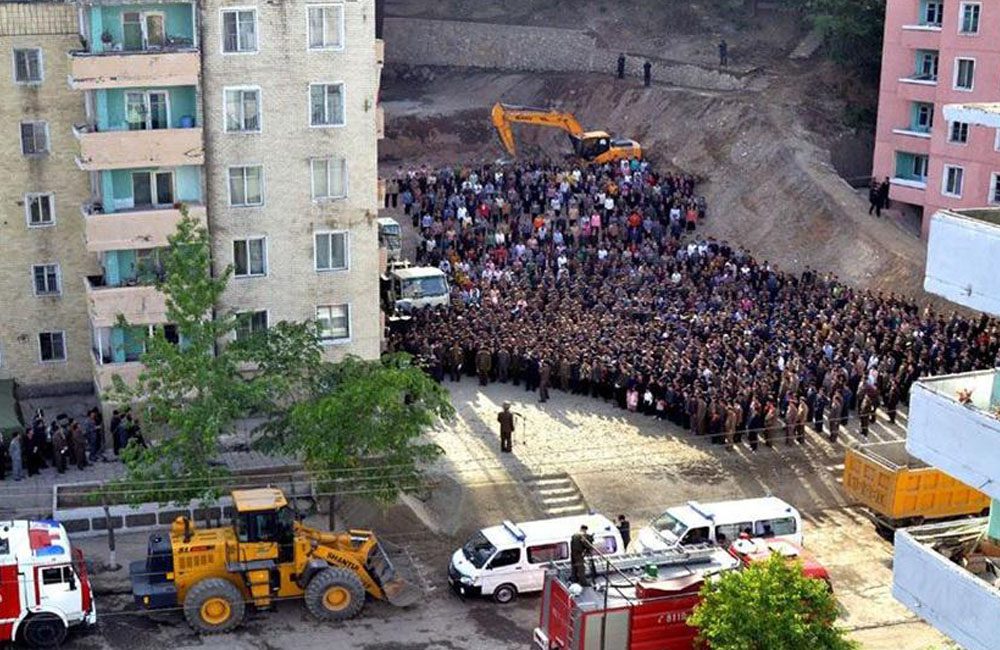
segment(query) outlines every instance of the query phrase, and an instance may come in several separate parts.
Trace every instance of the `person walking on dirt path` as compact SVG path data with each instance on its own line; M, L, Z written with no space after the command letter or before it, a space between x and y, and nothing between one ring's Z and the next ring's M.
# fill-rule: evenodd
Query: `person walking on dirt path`
M881 209L888 209L890 205L889 193L890 189L890 181L889 177L885 177L885 178L878 188L878 209L877 216L881 216L880 213Z
M515 413L510 410L511 405L510 402L503 402L502 410L497 417L500 427L500 444L502 453L512 453L512 438L515 428L514 419Z
M719 59L721 67L728 67L728 45L724 38L718 44Z
M873 176L869 190L869 205L868 214L871 215L877 210L880 212L879 202L880 186L875 178Z
M625 69L626 59L624 53L621 53L617 60L617 79L624 79L625 73Z
M650 87L651 83L651 64L648 60L643 64L644 82L644 87Z

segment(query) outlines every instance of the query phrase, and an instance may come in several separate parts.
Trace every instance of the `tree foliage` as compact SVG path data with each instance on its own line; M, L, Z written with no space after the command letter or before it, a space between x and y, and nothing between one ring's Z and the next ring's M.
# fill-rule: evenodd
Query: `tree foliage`
M805 647L814 650L850 650L857 647L835 624L837 616L837 603L825 582L804 576L800 563L791 563L776 553L766 561L752 564L746 570L725 572L716 580L706 581L701 593L702 599L687 623L699 629L699 639L714 650L800 650Z
M136 385L129 387L116 375L111 400L137 406L144 427L155 430L158 440L148 448L131 445L124 452L126 476L108 486L106 491L124 495L127 502L179 502L217 497L227 484L227 470L218 463L221 435L232 431L235 420L255 415L265 421L254 442L264 451L298 457L321 478L320 488L342 489L338 476L363 475L364 492L386 500L418 485L422 465L441 451L420 436L439 419L453 414L447 393L403 355L367 362L351 357L339 363L324 362L318 322L276 323L263 332L233 340L241 321L238 315L214 311L232 273L229 266L212 277L209 234L185 213L162 256L165 276L156 285L167 301L166 321L175 325L180 343L168 341L162 325L154 328L141 358L144 368Z
M805 0L806 8L814 24L825 36L827 50L833 60L856 71L862 80L875 85L878 81L881 63L886 0Z

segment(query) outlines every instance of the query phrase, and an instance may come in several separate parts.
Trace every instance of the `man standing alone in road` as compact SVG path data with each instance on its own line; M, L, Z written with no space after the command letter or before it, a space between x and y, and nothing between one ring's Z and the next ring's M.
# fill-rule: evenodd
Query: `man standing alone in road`
M728 45L724 38L719 42L718 46L720 65L722 67L728 66Z
M644 83L645 87L650 87L651 83L651 63L648 61L646 61L643 66L644 78Z
M624 79L626 61L624 53L621 53L618 58L617 63L617 79Z
M501 453L512 453L512 438L515 428L514 419L515 413L509 410L511 406L510 402L504 402L502 406L502 411L498 414L497 419L500 425L500 431Z

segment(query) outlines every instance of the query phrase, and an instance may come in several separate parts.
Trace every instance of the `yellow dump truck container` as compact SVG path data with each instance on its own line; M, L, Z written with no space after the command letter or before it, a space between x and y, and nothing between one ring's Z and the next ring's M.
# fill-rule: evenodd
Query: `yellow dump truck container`
M843 485L849 496L866 506L880 531L886 533L900 527L918 524L924 521L982 514L990 507L990 499L986 495L909 455L905 448L905 441L869 443L853 446L846 451Z

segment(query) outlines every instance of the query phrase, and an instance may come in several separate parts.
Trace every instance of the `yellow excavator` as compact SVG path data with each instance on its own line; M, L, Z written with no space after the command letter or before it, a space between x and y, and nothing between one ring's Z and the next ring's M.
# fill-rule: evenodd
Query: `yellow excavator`
M258 609L268 609L278 599L303 598L308 611L321 620L334 621L350 619L362 610L367 595L403 607L416 603L423 593L400 576L372 531L356 530L340 533L325 532L302 525L279 489L269 488L233 491L234 517L230 527L198 530L188 518L178 516L167 536L155 533L150 536L146 559L130 563L130 575L135 603L145 609L181 608L192 629L204 634L228 632L241 624L248 604Z
M587 161L599 164L625 159L642 158L642 147L634 140L623 138L617 138L604 131L584 131L573 114L559 110L509 105L497 102L493 107L491 113L491 120L506 151L512 156L516 156L516 147L512 127L512 123L522 123L540 126L559 128L567 133L577 157Z

